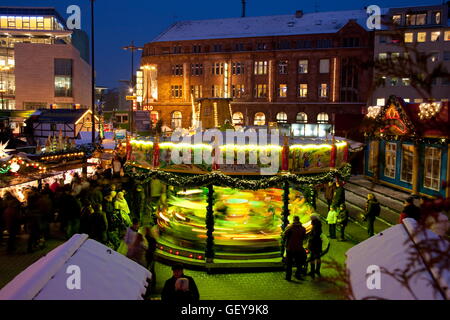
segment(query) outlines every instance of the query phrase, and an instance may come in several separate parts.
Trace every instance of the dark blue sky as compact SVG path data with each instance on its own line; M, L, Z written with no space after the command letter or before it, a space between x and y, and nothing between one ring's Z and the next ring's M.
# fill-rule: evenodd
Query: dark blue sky
M137 45L142 46L167 28L176 21L237 17L241 16L241 0L160 0L156 1L146 0L96 0L96 56L97 84L116 88L120 79L130 79L131 55L121 48L134 40ZM310 0L306 1L296 0L247 0L247 16L257 16L281 14L294 14L295 10L301 9L305 12L314 12L317 4L317 11L324 11L358 9L371 4L376 4L382 7L440 4L443 0L364 0L360 1L350 0ZM90 0L0 0L0 6L31 6L56 7L63 17L67 17L66 9L69 5L76 4L82 8L82 25L84 30L90 31ZM140 59L136 58L136 64Z

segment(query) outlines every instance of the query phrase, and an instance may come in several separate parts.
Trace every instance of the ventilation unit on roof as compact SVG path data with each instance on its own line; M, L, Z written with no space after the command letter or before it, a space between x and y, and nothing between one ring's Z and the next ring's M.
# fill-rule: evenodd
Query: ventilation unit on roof
M295 26L295 22L291 22L293 21L289 22L288 23L288 27L294 27Z

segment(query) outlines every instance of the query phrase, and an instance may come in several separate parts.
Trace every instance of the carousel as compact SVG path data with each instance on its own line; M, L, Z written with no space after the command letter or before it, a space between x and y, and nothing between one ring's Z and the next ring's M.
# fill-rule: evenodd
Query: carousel
M299 216L307 232L311 231L311 217L315 212L315 194L318 187L326 183L337 180L346 181L350 176L351 168L348 162L349 147L346 141L314 139L296 139L285 136L272 139L269 144L261 145L247 142L243 145L226 141L225 130L218 130L224 139L216 139L209 143L198 143L198 136L206 133L197 129L184 133L183 142L177 143L161 137L138 137L129 141L132 151L126 167L127 174L146 189L155 226L154 230L158 245L156 255L162 259L205 268L209 270L216 268L282 268L282 260L285 250L282 238L283 232L292 221L294 216ZM270 173L263 171L269 167L273 169ZM227 125L227 130L234 130Z

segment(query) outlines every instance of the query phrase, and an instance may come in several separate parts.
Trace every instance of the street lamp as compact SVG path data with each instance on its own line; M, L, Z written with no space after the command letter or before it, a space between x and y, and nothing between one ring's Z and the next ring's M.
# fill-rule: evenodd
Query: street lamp
M134 80L134 52L138 51L142 51L143 49L142 47L138 47L134 45L134 41L131 41L131 45L123 47L124 50L131 51L131 80L130 84L131 88L132 88L130 92L132 92L133 88L135 87ZM131 101L130 106L130 132L132 136L134 129L134 108L133 110L134 101Z
M94 1L96 0L90 0L91 6L91 61L92 59L91 64L92 71L91 69L92 93L92 99L91 103L92 103L91 107L92 115L92 144L95 144L96 135L95 116L95 104L96 100L95 79L95 41L94 34L95 28L94 21L95 23L94 16Z

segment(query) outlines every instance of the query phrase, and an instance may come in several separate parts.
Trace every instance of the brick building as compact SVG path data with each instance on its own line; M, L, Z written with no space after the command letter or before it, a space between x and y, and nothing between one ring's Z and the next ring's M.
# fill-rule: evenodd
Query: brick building
M314 136L323 135L337 115L360 115L367 105L372 77L372 71L363 65L373 58L373 34L366 29L367 14L365 10L349 11L310 13L297 12L293 15L236 18L213 20L178 22L145 46L141 64L142 91L141 108L152 111L153 119L162 118L165 124L172 127L180 126L189 127L191 123L193 106L199 98L232 98L233 122L247 125L266 125L272 122L290 125L296 136Z

